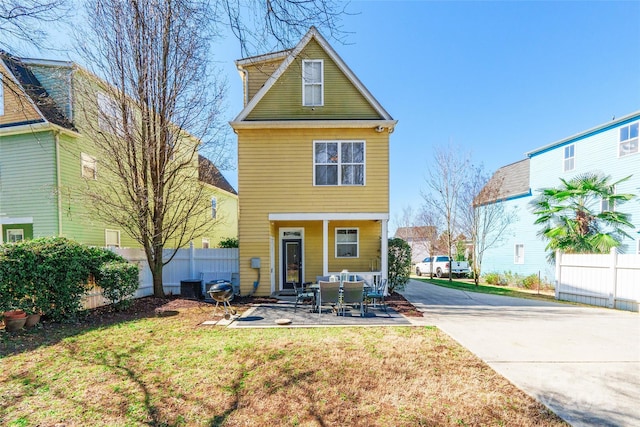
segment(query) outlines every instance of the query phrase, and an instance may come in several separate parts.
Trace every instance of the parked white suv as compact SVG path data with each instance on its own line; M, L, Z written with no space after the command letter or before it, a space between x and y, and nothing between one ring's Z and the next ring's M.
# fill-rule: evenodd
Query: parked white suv
M441 256L429 257L426 258L415 266L415 272L417 276L426 275L430 275L432 271L435 276L439 277L447 276L451 273L456 277L464 277L471 272L467 261L450 261L449 256L439 255Z

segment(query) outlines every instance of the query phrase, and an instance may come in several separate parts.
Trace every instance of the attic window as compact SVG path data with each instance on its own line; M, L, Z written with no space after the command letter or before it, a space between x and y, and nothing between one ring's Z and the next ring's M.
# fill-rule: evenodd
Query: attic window
M302 81L302 102L304 106L323 106L323 60L303 60Z

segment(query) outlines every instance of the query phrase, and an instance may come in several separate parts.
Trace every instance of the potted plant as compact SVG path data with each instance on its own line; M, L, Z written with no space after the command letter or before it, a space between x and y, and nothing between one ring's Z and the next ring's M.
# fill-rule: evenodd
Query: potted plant
M9 332L13 332L19 330L23 328L25 324L27 319L27 315L25 311L21 309L14 309L12 310L8 310L3 313L3 319L5 326L5 330Z

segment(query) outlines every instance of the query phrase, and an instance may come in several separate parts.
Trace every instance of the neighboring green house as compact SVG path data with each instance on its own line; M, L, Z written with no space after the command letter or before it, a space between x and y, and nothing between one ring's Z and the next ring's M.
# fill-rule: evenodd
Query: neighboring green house
M139 246L134 240L117 227L91 218L91 207L79 194L79 188L108 177L100 171L100 160L94 145L83 129L83 121L90 117L83 108L93 108L97 111L106 107L100 93L89 104L81 102L82 96L77 89L87 82L98 79L72 62L27 59L19 58L0 52L0 178L0 243L47 236L63 236L85 244L98 246L135 247ZM211 227L200 240L193 242L195 247L215 247L221 239L237 237L238 208L237 193L212 163L201 155L194 163L200 181L205 187L212 210Z

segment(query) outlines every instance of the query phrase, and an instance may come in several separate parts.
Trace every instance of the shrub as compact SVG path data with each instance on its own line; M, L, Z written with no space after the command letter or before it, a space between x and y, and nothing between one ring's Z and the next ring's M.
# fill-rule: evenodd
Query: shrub
M538 277L536 274L532 274L527 276L522 279L522 286L526 289L536 289L538 285Z
M100 267L98 275L96 277L96 284L102 288L104 297L110 301L116 310L122 310L128 308L132 303L132 299L138 287L138 276L139 270L137 265L124 262L111 261L104 264Z
M219 248L237 248L239 247L239 243L238 238L227 238L221 240L218 245Z
M484 279L487 284L492 285L498 285L500 281L500 277L498 273L492 272L493 273L488 273L484 275Z
M388 250L388 292L392 293L395 289L402 290L409 279L411 272L411 248L407 242L399 238L389 239Z
M111 261L127 262L124 258L104 249L90 248L62 237L49 237L7 244L1 247L0 258L0 308L4 310L11 308L21 308L26 311L42 313L56 321L74 319L81 309L81 299L88 289L87 282L92 275L96 277L102 264Z

